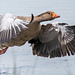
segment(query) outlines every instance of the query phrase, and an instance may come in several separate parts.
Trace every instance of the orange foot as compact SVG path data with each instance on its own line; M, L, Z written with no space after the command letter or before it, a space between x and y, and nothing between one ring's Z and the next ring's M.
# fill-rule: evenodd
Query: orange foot
M5 53L7 51L8 47L3 48L5 49L0 50L0 55Z

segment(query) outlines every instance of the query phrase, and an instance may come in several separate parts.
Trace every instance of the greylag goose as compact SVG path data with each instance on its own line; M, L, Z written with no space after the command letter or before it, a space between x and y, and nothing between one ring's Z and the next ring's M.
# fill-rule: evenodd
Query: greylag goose
M45 21L51 20L57 18L61 16L55 14L55 13L51 11L47 11L49 12L46 12L37 16L33 16L32 14L32 18L30 17L16 16L16 17L13 15L9 13L8 13L4 15L0 15L0 46L1 50L0 48L0 54L1 54L5 53L8 48L9 47L16 46L20 46L24 44L25 44L25 42L30 40L38 35L41 29L41 27L40 22Z
M47 24L46 26L42 25L41 30L38 36L30 40L29 43L31 43L31 44L33 51L33 55L41 56L46 57L54 58L55 57L60 57L68 55L71 56L69 55L74 55L75 53L75 25L70 26L66 23L53 23L51 24Z

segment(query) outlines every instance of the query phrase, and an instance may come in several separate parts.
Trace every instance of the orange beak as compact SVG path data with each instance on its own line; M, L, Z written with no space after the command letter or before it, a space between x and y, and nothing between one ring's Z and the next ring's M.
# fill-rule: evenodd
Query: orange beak
M61 17L53 12L53 14L52 18L56 18Z

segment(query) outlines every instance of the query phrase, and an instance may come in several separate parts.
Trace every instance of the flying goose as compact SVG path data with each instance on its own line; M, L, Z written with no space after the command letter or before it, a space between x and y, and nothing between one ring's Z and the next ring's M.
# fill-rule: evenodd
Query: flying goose
M45 25L42 25L41 30L38 36L30 40L29 43L31 43L31 44L33 51L33 55L41 56L46 57L54 58L55 57L60 57L68 55L70 56L71 54L74 55L75 53L75 25L71 25L70 27L67 23L59 23L58 22L54 23Z
M17 46L22 46L26 42L30 40L38 35L41 29L40 21L41 22L55 19L56 18L60 17L60 16L51 11L49 11L44 13L43 13L37 16L33 16L32 14L32 18L30 17L16 16L13 15L9 13L7 13L4 15L0 15L0 54L4 54L8 48L8 47Z

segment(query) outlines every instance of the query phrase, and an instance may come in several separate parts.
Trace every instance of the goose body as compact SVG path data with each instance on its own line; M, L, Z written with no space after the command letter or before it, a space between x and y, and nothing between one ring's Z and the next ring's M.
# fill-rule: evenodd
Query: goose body
M46 12L37 16L36 17L35 15L33 20L31 17L15 16L11 14L9 13L8 13L4 15L1 15L0 18L0 49L1 47L0 54L1 54L5 53L8 47L16 46L20 46L24 44L26 44L24 43L30 40L38 35L41 29L41 27L40 22L54 19L59 17L59 15L57 15L53 12L51 11L47 11L49 12Z

